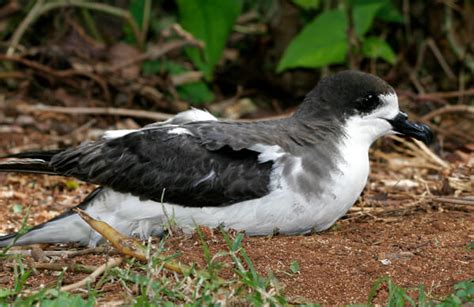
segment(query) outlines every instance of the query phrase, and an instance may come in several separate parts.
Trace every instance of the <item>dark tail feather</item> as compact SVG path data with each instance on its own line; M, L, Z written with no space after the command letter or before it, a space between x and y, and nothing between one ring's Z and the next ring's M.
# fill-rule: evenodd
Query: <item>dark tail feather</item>
M62 149L55 150L45 151L27 152L21 153L8 155L1 158L0 163L0 172L10 172L33 173L48 174L53 175L57 174L49 164L49 163L54 155L62 151Z
M26 233L22 235L18 235L18 233L11 233L0 237L0 248L13 245L27 245L45 243L62 243L75 242L86 246L89 242L90 233L93 231L91 229L71 208L65 212L54 218L42 224L35 226ZM83 200L81 204L76 207L85 210L102 191L103 187L99 187L92 192Z
M49 162L53 156L65 150L63 149L54 149L56 150L38 151L25 152L14 154L7 155L1 157L2 159L7 158L28 159L38 159L46 161L44 162Z
M0 172L11 172L30 173L47 174L54 175L58 174L53 170L53 168L49 166L49 163L43 160L27 159L22 160L14 161L0 161Z

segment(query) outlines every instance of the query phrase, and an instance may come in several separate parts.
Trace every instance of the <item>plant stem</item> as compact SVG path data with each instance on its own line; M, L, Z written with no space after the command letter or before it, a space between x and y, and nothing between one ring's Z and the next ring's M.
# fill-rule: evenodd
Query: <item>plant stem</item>
M85 2L81 0L70 0L68 1L64 0L44 3L44 0L38 0L26 17L21 23L13 35L6 54L9 55L13 55L15 49L28 27L41 15L51 10L64 7L77 7L99 11L122 18L130 25L136 39L138 47L142 49L144 44L142 35L137 24L128 11L105 4L94 2Z

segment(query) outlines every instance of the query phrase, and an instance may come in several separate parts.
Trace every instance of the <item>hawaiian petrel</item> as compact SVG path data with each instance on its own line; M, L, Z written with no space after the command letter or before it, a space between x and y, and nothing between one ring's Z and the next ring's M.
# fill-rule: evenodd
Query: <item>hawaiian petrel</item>
M144 239L151 235L161 235L169 217L186 232L194 229L196 225L219 226L244 231L250 235L265 235L277 232L287 234L300 234L327 229L343 216L356 201L364 188L369 174L368 150L372 143L381 136L397 132L429 143L433 135L427 126L410 122L399 109L397 96L393 88L378 77L357 71L345 71L323 79L308 94L294 115L283 119L242 122L221 121L204 111L192 110L181 113L166 122L153 124L138 130L121 130L108 132L98 141L84 143L77 147L69 149L16 154L0 160L0 171L35 173L68 176L99 185L79 206L93 217L106 222L123 234ZM74 242L94 246L104 239L93 230L72 210L36 227L17 239L15 244L52 243ZM14 242L15 233L0 238L0 247Z

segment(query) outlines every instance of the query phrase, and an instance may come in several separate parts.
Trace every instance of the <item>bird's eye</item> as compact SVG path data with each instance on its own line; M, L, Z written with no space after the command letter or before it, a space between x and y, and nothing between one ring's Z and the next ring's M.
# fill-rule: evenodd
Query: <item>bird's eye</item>
M357 99L357 109L362 113L368 113L375 109L380 104L380 100L378 96L374 93L368 93L368 94L361 98Z

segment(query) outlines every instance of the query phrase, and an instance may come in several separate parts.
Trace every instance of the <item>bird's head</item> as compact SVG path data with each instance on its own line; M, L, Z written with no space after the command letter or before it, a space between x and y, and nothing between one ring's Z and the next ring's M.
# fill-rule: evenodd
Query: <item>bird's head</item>
M332 76L323 78L312 91L308 93L304 102L294 115L306 121L316 120L321 118L329 122L339 122L348 130L358 129L357 133L363 133L369 143L381 136L392 133L405 135L428 143L432 141L433 135L429 127L423 124L411 122L405 113L400 111L397 96L393 88L383 80L373 75L357 71L343 71ZM350 135L354 131L347 131Z

